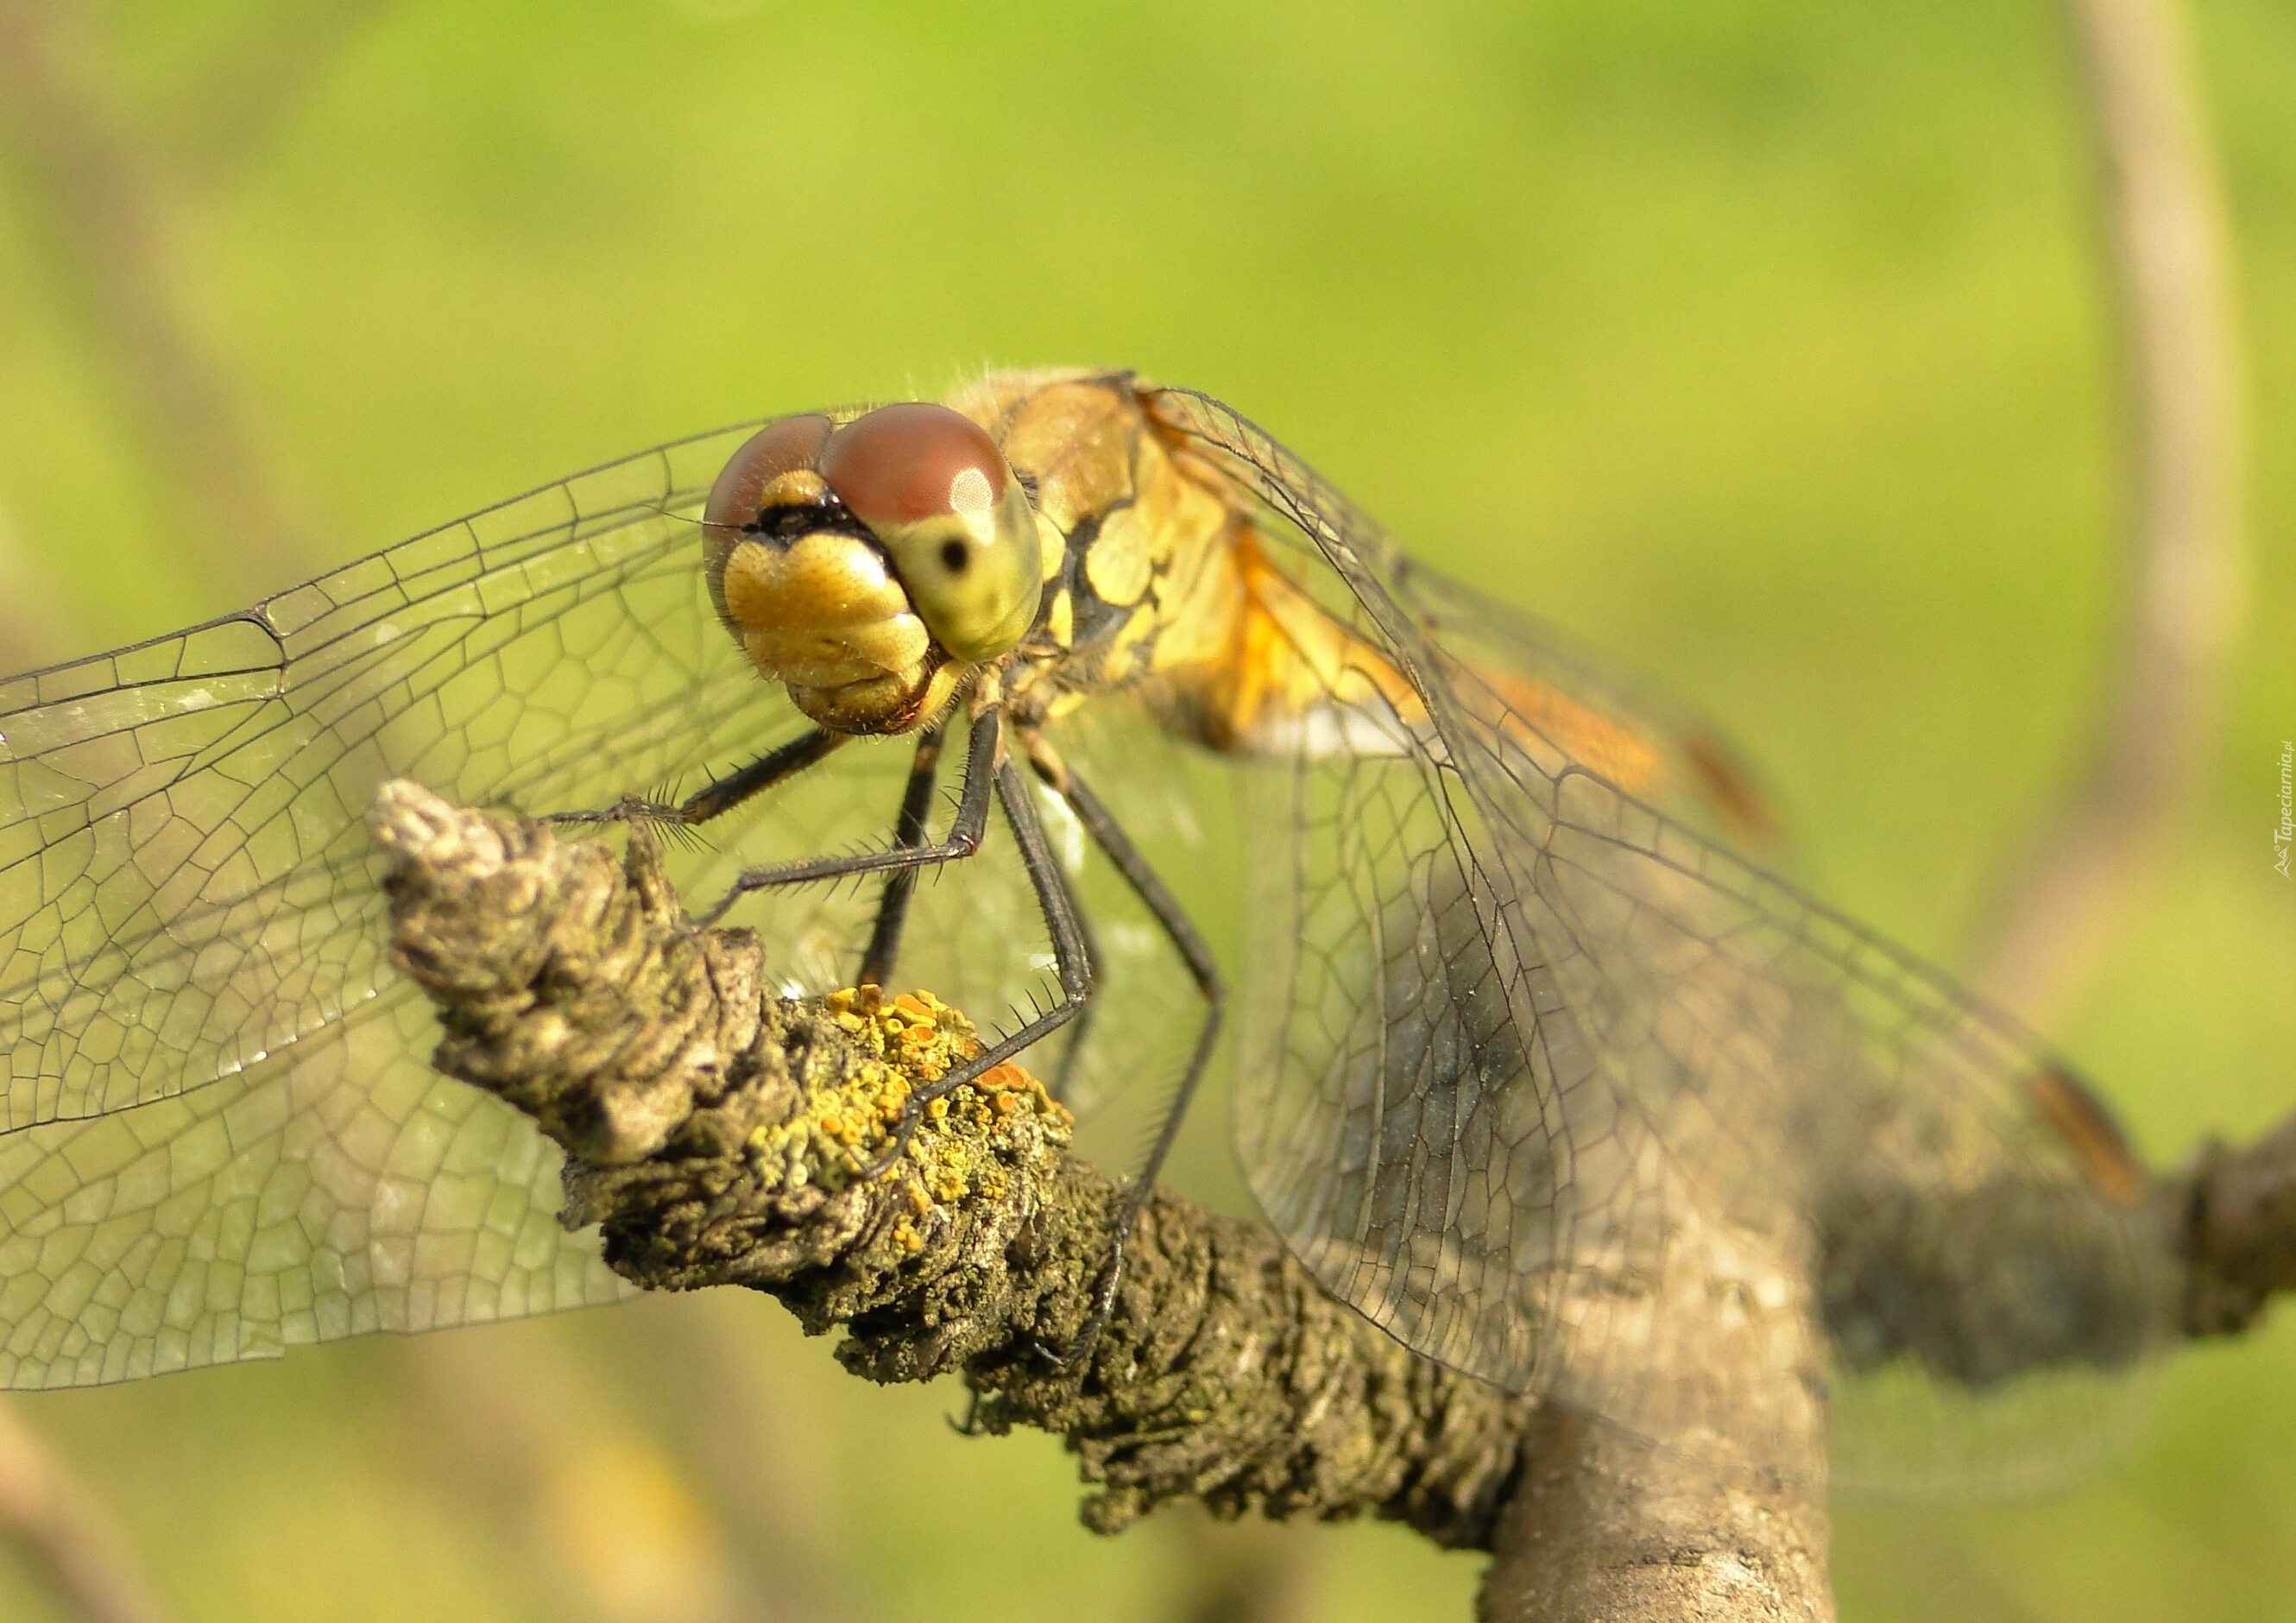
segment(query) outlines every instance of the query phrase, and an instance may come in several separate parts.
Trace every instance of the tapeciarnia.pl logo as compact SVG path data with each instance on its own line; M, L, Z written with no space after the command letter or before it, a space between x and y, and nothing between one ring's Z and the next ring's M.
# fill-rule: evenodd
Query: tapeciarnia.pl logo
M2296 822L2292 822L2292 813L2296 813L2296 783L2292 783L2292 768L2296 768L2296 741L2283 740L2279 757L2278 798L2279 817L2273 836L2275 870L2284 879L2292 877L2291 867L2292 841L2296 841Z

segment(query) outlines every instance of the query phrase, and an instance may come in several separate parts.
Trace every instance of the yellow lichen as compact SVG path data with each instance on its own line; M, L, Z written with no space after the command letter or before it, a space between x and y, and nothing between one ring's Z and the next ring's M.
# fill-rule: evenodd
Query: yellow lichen
M834 1190L850 1182L890 1145L909 1098L982 1051L967 1017L923 990L888 998L873 986L832 992L822 1001L825 1010L858 1048L863 1061L833 1086L810 1089L794 1118L751 1135L748 1150L761 1175L788 1188L816 1183ZM897 1171L906 1178L910 1211L920 1217L939 1202L1002 1198L1011 1188L1008 1167L1036 1159L1069 1137L1071 1118L1028 1071L1007 1062L927 1106ZM922 1248L922 1234L904 1219L895 1232L896 1242L911 1250Z

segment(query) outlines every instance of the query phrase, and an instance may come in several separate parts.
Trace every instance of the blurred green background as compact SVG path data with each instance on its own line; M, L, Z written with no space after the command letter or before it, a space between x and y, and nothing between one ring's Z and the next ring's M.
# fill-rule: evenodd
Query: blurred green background
M1948 963L1974 940L1992 886L2085 738L2119 587L2120 426L2087 163L2057 14L2045 4L1587 0L961 5L662 0L585 7L121 3L93 12L0 0L57 24L64 112L19 104L0 162L0 585L12 668L157 634L562 472L686 431L783 408L941 389L987 363L1119 362L1218 393L1275 430L1431 560L1573 628L1722 717L1771 775L1825 894ZM1110 1542L1077 1528L1072 1468L1046 1439L961 1439L956 1389L878 1391L847 1378L767 1300L654 1301L532 1324L299 1351L283 1361L17 1404L108 1505L184 1617L1179 1619L1239 1573L1314 1618L1465 1617L1480 1566L1384 1528L1221 1529L1177 1513ZM2277 1118L2296 1091L2296 890L2269 865L2279 741L2295 732L2296 13L2276 0L2204 0L2194 15L2235 223L2256 420L2253 624L2204 806L2062 1038L2159 1160ZM2152 1430L2115 1470L2055 1500L1960 1510L1841 1504L1833 1561L1848 1619L2296 1619L2296 1324L2180 1358ZM1218 1119L1199 1123L1183 1185L1225 1186ZM0 1616L53 1616L23 1571L0 1554Z

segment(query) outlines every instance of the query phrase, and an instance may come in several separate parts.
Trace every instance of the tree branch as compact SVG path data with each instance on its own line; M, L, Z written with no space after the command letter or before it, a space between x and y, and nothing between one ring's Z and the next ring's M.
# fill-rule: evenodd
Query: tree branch
M1480 1610L1488 1623L1587 1623L1691 1619L1767 1623L1832 1619L1822 1471L1788 1480L1759 1480L1713 1471L1682 1455L1661 1452L1557 1404L1536 1414L1525 1440L1522 1474L1505 1516Z
M459 809L411 783L380 792L370 820L389 859L395 958L438 1004L445 1034L434 1062L529 1113L567 1153L568 1225L601 1224L609 1263L651 1290L740 1284L775 1295L813 1332L841 1330L840 1363L879 1382L964 1375L984 1430L1034 1426L1064 1436L1097 1493L1083 1509L1088 1526L1113 1533L1173 1498L1198 1497L1217 1514L1400 1520L1442 1545L1495 1551L1483 1612L1489 1619L1829 1618L1816 1345L1783 1347L1734 1332L1729 1293L1700 1286L1751 1266L1686 1218L1658 1287L1672 1304L1715 1303L1711 1325L1669 1324L1697 1370L1716 1437L1775 1433L1781 1414L1801 1414L1807 1470L1725 1471L1537 1398L1511 1396L1417 1357L1326 1294L1267 1231L1157 1192L1132 1236L1114 1316L1086 1357L1062 1368L1046 1352L1077 1346L1106 1255L1114 1185L1069 1152L1070 1119L1031 1076L1008 1064L937 1105L892 1172L865 1178L910 1094L972 1050L970 1023L924 992L886 1001L872 988L788 1000L768 991L763 946L752 930L693 928L642 829L625 857L530 821ZM2226 1334L2251 1324L2270 1295L2296 1284L2296 1119L2248 1150L2211 1145L2153 1188L2185 1284L2184 1333ZM1907 1245L1933 1247L1951 1211L1907 1221Z
M1080 1368L1055 1369L1040 1349L1073 1347L1088 1317L1116 1189L1101 1173L1066 1154L1069 1118L1024 1071L1004 1066L934 1111L894 1174L863 1179L911 1088L941 1073L972 1037L962 1016L921 996L884 1001L866 992L791 1001L771 996L755 933L691 928L643 835L625 863L595 841L558 841L545 826L457 810L412 785L392 784L379 797L373 825L389 853L397 958L440 1004L440 1069L508 1098L568 1150L569 1224L601 1223L611 1264L648 1289L740 1283L776 1296L814 1332L844 1329L840 1361L877 1381L926 1380L961 1370L982 1397L977 1421L990 1430L1032 1425L1065 1435L1102 1493L1086 1509L1091 1526L1114 1532L1171 1497L1198 1496L1221 1512L1405 1520L1443 1545L1486 1546L1513 1471L1516 1438L1534 1405L1420 1360L1321 1291L1266 1231L1159 1193L1131 1238L1117 1314Z
M2100 252L2110 275L2128 404L2129 562L2123 627L2089 760L2059 807L2033 830L2023 865L2002 887L1978 983L2004 1005L2046 1029L2079 996L2169 833L2204 786L2225 679L2240 630L2246 571L2241 509L2245 434L2227 229L2177 0L2064 0L2079 66L2081 102L2100 174Z
M891 1174L862 1179L912 1088L941 1073L972 1038L964 1018L921 994L886 1002L869 991L783 1001L767 991L762 946L750 930L693 929L642 832L623 859L594 840L560 841L544 824L459 809L404 782L385 786L370 819L390 858L396 958L440 1007L439 1067L526 1110L567 1152L568 1223L603 1225L609 1262L648 1289L740 1283L776 1296L814 1332L841 1329L840 1363L881 1382L963 1372L985 1430L1031 1425L1063 1435L1098 1492L1083 1508L1087 1525L1113 1533L1172 1498L1198 1497L1218 1514L1401 1520L1444 1546L1498 1550L1488 1615L1671 1617L1694 1591L1730 1619L1827 1616L1818 1473L1794 1488L1735 1479L1421 1359L1326 1294L1266 1230L1158 1192L1132 1235L1114 1316L1078 1367L1057 1368L1045 1352L1077 1344L1105 1256L1114 1185L1068 1152L1068 1116L1015 1066L949 1096Z

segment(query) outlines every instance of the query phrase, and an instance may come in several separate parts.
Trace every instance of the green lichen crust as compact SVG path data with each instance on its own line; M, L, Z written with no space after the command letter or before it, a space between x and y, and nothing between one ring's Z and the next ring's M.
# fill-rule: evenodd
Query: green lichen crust
M1171 1497L1197 1496L1222 1514L1403 1519L1445 1545L1488 1548L1534 1400L1507 1396L1414 1356L1324 1293L1261 1226L1213 1216L1160 1191L1139 1215L1106 1329L1080 1354L1110 1250L1116 1185L1068 1152L1068 1114L1019 1066L1002 1066L931 1106L897 1162L872 1178L909 1096L979 1048L970 1021L925 992L888 998L871 987L798 1000L771 996L754 932L692 927L641 832L622 860L596 840L560 840L545 825L459 809L405 783L385 786L371 819L388 854L396 961L437 1003L445 1034L434 1062L525 1110L566 1152L567 1223L602 1225L609 1263L649 1290L736 1283L771 1292L816 1333L841 1329L840 1362L880 1382L962 1373L979 1396L982 1428L1042 1427L1064 1435L1100 1493L1085 1506L1087 1524L1114 1532Z

